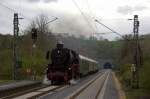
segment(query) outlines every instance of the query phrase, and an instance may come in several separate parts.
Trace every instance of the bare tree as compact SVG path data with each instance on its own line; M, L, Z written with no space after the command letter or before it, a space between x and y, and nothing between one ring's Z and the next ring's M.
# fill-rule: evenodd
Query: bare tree
M48 17L46 15L42 14L40 15L36 18L36 23L40 33L46 33L50 32L50 31L47 24L48 20Z

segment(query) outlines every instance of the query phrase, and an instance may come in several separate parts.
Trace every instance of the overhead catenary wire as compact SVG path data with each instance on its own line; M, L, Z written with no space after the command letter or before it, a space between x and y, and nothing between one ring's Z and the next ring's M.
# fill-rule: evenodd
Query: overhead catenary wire
M124 38L121 34L110 28L101 22L100 22L97 20L94 21L98 21L99 25L100 24L111 31L111 32L108 33L114 33L118 35L123 38ZM88 0L87 1L87 5L90 12L92 16L95 16L93 14L90 6ZM117 19L112 19L114 20L123 19L121 18L115 18ZM95 28L98 29L96 25L95 23ZM94 18L95 17L93 17L93 18Z
M98 20L95 20L95 21L98 21L98 23L105 27L105 28L109 29L111 32L109 32L109 33L114 33L118 35L121 37L124 38L123 35L120 34L121 34L110 28L101 22L99 22ZM94 18L96 16L93 14L93 12L89 4L89 1L88 0L86 0L87 2L88 9L90 11L90 13L92 16ZM115 19L111 19L111 20L118 20L123 18L115 18ZM98 30L97 25L96 24L94 24L96 29ZM97 33L94 33L97 34ZM104 34L104 33L101 33ZM108 32L107 32L108 33ZM125 39L126 39L126 38Z
M15 12L16 14L16 10L13 9L1 3L0 2L0 6L4 7L5 8L6 8L12 12Z
M111 33L114 33L121 37L122 38L128 40L128 39L124 37L124 36L112 29L107 26L101 22L95 19L95 21L103 26L111 31L113 32Z
M91 16L93 17L93 10L92 12L91 8L89 4L89 2L90 1L86 0L87 6Z
M14 13L17 13L18 12L18 11L5 5L2 3L0 3L0 7L1 6L5 8ZM23 18L29 21L31 21L31 19L25 16L21 13L18 13L20 15L23 17L25 17Z
M90 16L91 18L95 18L95 14L93 12L89 3L89 0L86 0L88 11L89 9ZM94 21L93 26L95 27L95 31L99 30L98 29L96 23ZM94 37L94 34L93 35Z
M84 13L80 8L76 2L77 1L73 0L72 1L79 11L85 20L88 24L90 28L91 28L93 33L96 31L94 30L93 27Z

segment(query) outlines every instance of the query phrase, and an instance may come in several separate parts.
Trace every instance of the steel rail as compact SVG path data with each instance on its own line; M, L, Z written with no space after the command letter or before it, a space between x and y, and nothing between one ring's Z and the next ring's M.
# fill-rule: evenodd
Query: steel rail
M12 94L7 96L1 97L1 99L17 99L17 97L24 96L30 93L34 92L41 92L38 94L34 95L30 97L27 98L30 99L34 99L40 96L50 92L51 91L53 91L60 88L64 87L66 85L58 86L54 86L56 87L52 86L43 85L35 88L33 88L26 90L15 93ZM50 88L51 87L55 87L48 90L44 90L47 88ZM44 91L42 91L42 90L43 90ZM41 91L40 91L40 90L41 90Z
M81 93L85 90L91 85L95 82L98 80L96 79L103 78L101 77L105 76L106 72L105 72L101 74L100 74L93 79L86 83L84 87L81 87L81 88L77 90L78 91L74 93L67 97L65 98L68 99L74 99L81 94L83 94ZM99 94L101 89L102 89L101 87L100 90L98 90L98 92L95 97L95 99L97 98L98 94ZM101 86L102 87L105 81L104 79L101 85Z

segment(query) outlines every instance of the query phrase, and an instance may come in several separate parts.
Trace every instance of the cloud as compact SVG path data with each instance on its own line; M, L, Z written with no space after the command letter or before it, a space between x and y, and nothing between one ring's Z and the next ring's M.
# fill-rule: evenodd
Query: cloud
M117 12L123 14L131 14L133 11L132 7L127 5L126 6L118 7Z
M122 6L118 7L117 12L124 15L131 14L136 11L142 11L148 8L144 6L134 6L134 7L127 5L124 6Z
M56 2L59 0L28 0L28 2L31 2L36 3L41 1L45 3Z
M65 10L61 10L58 8L62 8L62 7L67 5L67 2L66 5L60 6L59 3L62 5L62 4L63 3L58 1L60 0L21 0L21 5L19 6L18 0L2 0L4 5L8 6L23 14L25 17L25 19L19 21L20 25L20 31L23 31L28 26L29 22L41 13L46 13L50 20L54 18L53 16L60 18L56 21L50 24L49 23L50 30L51 28L54 33L67 33L79 35L82 34L86 36L92 35L91 34L92 30L87 23L80 14L79 11L77 15L77 13L70 13L73 12L70 7L70 12ZM13 19L13 12L10 10L2 6L0 8L1 17L0 15L0 23L4 23L5 24L0 24L0 33L13 33L13 23L12 25ZM132 23L129 28L129 23L127 20L128 23L123 23L121 19L121 21L113 22L109 20L107 21L109 22L104 22L106 21L102 22L107 25L118 32L119 32L123 34L132 32ZM127 5L125 6L120 6L117 11L124 16L124 15L132 13L135 11L142 11L146 9L147 9L147 7L140 5L136 6L138 5L133 6ZM140 29L141 33L148 33L149 31L150 22L149 21L149 19L150 17L142 21L140 19ZM109 30L101 28L100 29L100 25L98 24L97 24L98 30L95 31L98 32L104 32ZM47 3L56 3L56 6L55 4L51 6L46 4ZM43 7L43 2L46 5L44 6ZM89 21L92 22L93 22L93 20ZM42 6L40 4L41 2ZM91 19L89 18L88 18L89 20ZM27 19L32 19L30 20Z
M30 2L40 2L40 0L27 0Z
M77 36L82 35L88 36L91 35L92 31L90 26L89 28L89 26L85 20L82 20L82 16L78 15L68 14L62 14L61 16L61 13L58 17L59 19L55 22L50 25L54 33L56 32L57 33L66 33L73 34ZM88 17L89 21L90 21L90 20Z
M135 5L134 10L138 11L142 11L148 8L144 6L136 6Z
M42 0L46 3L53 2L57 2L59 0Z

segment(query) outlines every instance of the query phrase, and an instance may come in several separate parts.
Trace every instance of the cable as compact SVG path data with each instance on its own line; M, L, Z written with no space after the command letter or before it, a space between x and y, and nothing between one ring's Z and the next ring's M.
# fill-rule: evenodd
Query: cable
M47 23L44 24L46 25L58 19L56 16L55 19L52 20L47 22Z
M90 15L89 15L93 20L94 16L94 15L89 4L88 0L86 0L88 10L89 10ZM95 22L92 24L91 22L91 25L94 31L93 33L93 37L94 37L94 33L96 33L97 28ZM96 28L93 28L94 27Z
M5 5L1 3L0 2L0 6L1 6L10 10L11 11L16 13L16 11L14 9L10 8Z
M1 3L0 2L0 6L1 6L8 9L9 10L14 13L16 13L18 12L17 11ZM28 18L21 13L17 13L20 15L24 17L26 19L32 21L30 20L32 19Z
M93 14L91 8L89 4L89 2L90 1L86 0L87 6L89 11L93 18Z
M97 20L95 20L95 21L103 26L111 31L113 32L111 33L114 33L118 35L122 38L128 40L128 39L121 35L121 34L110 28L104 24Z
M94 33L97 35L104 35L112 33L111 34L114 32L107 32L103 33Z
M91 27L93 33L94 33L93 30L94 31L93 27L87 18L78 5L75 1L76 0L72 0L72 1L79 11L87 23L88 23L89 27Z
M89 0L86 0L87 6L88 9L90 14L91 18L95 18L95 14L93 12L89 3ZM95 31L99 31L98 30L96 23L94 22L93 26L95 27Z

